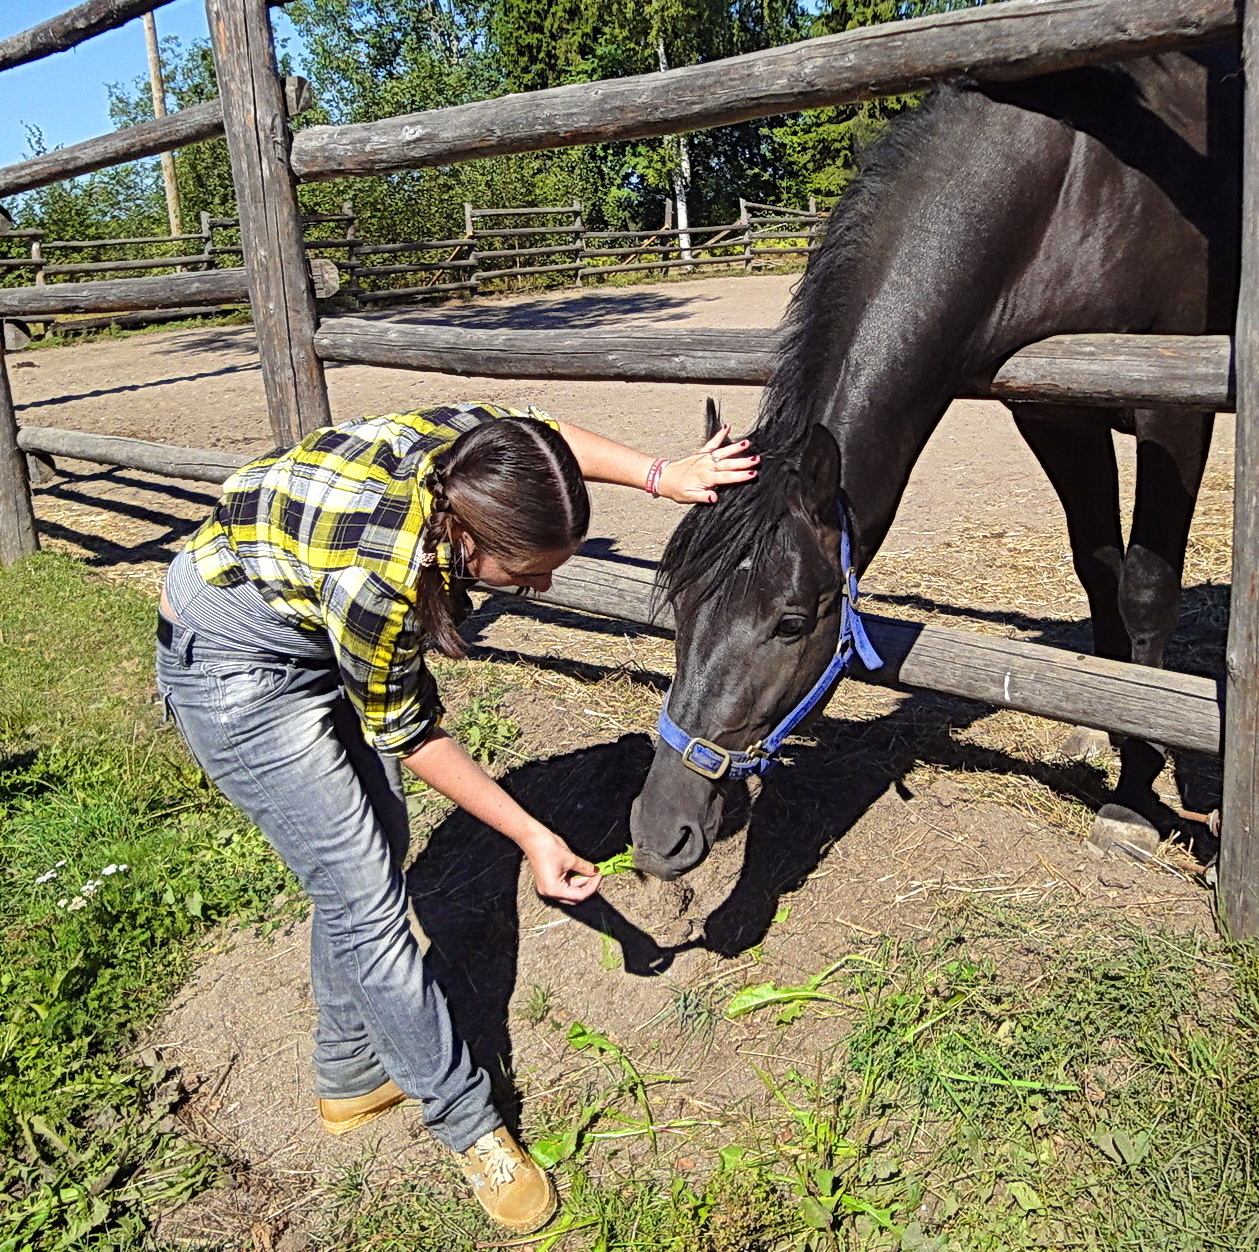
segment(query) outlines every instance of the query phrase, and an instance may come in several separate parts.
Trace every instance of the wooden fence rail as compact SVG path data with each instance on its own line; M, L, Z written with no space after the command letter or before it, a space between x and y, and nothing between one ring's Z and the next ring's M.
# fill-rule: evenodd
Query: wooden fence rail
M343 252L334 262L343 275L343 291L368 303L480 290L482 284L547 275L567 275L575 281L634 271L670 272L716 266L807 255L816 244L826 214L767 205L775 216L762 219L743 211L739 221L687 228L663 227L654 231L587 231L580 225L502 227L496 224L482 229L479 223L565 212L580 217L581 205L555 208L468 209L473 234L457 238L374 243L357 235L357 217L349 201L342 213L302 215L306 253ZM0 238L27 243L29 255L0 257L0 273L29 269L37 287L48 278L194 267L210 269L227 257L237 266L245 248L235 240L239 219L201 214L201 231L162 236L83 240L51 240L39 231L9 231ZM120 248L153 249L196 241L198 251L105 260L59 259L58 254ZM411 275L435 275L433 280L374 290L362 282ZM318 236L310 228L345 223L346 235ZM371 258L399 254L398 261L378 265ZM564 243L530 243L549 236L571 240ZM756 230L765 220L783 224L770 230ZM689 235L689 249L682 249L682 235ZM563 256L569 263L539 260ZM0 294L23 290L0 287Z
M1220 685L1216 680L1108 660L1047 646L866 614L867 631L886 664L875 672L856 667L852 677L877 684L918 686L1112 733L1154 737L1171 746L1211 753L1220 751L1221 704ZM654 569L611 560L576 556L555 572L550 592L528 597L547 604L670 630L673 622L668 609L653 596Z
M305 181L351 174L374 174L589 143L621 141L732 124L757 118L923 89L932 83L964 74L981 78L1016 78L1175 48L1194 47L1237 37L1240 27L1235 0L1162 0L1156 4L1135 4L1130 0L1007 0L1002 4L870 27L698 65L612 80L574 84L366 123L308 128L293 138L293 171Z
M565 336L550 330L490 330L432 324L420 325L325 317L314 341L322 359L478 377L764 385L773 370L779 345L777 331L758 329L682 329L669 331L587 332ZM1009 357L991 378L965 379L958 394L968 398L1074 403L1103 406L1159 404L1224 412L1233 408L1234 396L1231 341L1225 336L1107 335L1056 336L1028 346Z
M194 143L221 136L224 132L222 104L218 98L164 116L46 153L0 168L0 196L10 196L109 167L165 153ZM297 76L284 79L286 105L289 115L294 116L310 107L312 97L308 81Z

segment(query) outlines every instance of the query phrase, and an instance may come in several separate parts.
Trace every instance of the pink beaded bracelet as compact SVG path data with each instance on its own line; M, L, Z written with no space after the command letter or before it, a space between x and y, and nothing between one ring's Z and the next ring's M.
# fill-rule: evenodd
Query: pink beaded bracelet
M652 463L647 473L644 488L654 499L660 495L660 484L664 469L670 463L667 458L657 458Z

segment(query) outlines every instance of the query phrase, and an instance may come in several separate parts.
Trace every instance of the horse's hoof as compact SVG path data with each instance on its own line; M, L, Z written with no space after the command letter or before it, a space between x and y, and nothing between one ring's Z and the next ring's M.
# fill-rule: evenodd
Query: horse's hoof
M1112 750L1111 738L1106 732L1083 726L1075 726L1063 741L1060 750L1062 756L1075 761L1088 762L1109 754Z
M1112 856L1123 855L1142 862L1152 859L1156 853L1160 842L1159 830L1144 817L1123 805L1108 803L1101 808L1095 817L1088 840L1091 845Z

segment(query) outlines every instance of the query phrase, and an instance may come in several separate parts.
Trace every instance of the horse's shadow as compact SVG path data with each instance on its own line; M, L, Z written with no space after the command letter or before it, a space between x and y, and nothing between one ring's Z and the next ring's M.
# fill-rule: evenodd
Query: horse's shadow
M800 889L828 852L887 790L920 763L959 765L1032 778L1096 808L1107 799L1104 771L1094 765L1064 760L1034 762L997 749L961 745L951 733L991 714L988 705L911 688L893 710L855 726L836 716L817 723L815 744L792 749L793 766L767 775L753 804L744 784L731 789L722 839L746 826L742 868L732 889L704 920L700 937L674 947L664 946L600 895L567 913L619 943L626 973L642 976L662 975L682 948L702 948L729 959L765 939L783 896ZM450 1001L453 1014L477 1061L490 1073L506 1116L516 1107L508 1008L516 980L519 951L518 887L522 860L514 845L460 811L437 825L409 877L418 917L430 942L429 963ZM604 859L628 846L630 805L644 783L652 755L651 741L643 734L628 734L613 742L529 763L509 773L502 782L536 817L561 833L576 851L592 860ZM1174 667L1189 670L1214 667L1229 589L1202 585L1186 589L1181 638L1168 657ZM1174 762L1185 805L1205 811L1219 802L1219 760L1194 753L1175 753ZM1038 642L1080 647L1082 624L1046 619L1026 626ZM530 663L594 680L604 667L556 658L528 657ZM572 615L524 602L507 610L546 617ZM480 610L472 622L483 625L507 603L497 600ZM642 681L659 687L660 676L643 673Z

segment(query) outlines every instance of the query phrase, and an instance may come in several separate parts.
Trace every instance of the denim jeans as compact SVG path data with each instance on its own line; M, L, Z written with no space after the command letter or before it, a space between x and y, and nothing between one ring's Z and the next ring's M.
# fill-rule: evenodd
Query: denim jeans
M158 690L196 759L226 797L255 823L297 877L314 904L311 944L312 991L319 1010L313 1057L319 1097L336 1098L364 1095L390 1078L409 1095L421 1101L426 1121L441 1142L459 1153L503 1121L491 1104L489 1077L475 1065L454 1030L444 995L428 974L410 925L402 865L410 837L398 762L370 748L331 664L296 661L245 646L229 648L200 639L190 627L163 618L159 629Z

